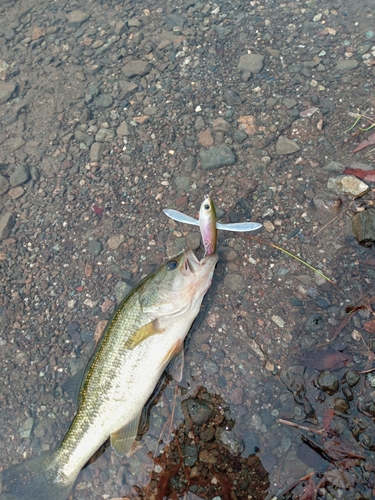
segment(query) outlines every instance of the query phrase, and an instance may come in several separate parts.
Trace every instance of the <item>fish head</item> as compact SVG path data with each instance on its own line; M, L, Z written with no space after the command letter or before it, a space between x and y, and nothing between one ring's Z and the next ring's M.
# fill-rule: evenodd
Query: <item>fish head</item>
M192 250L187 250L181 254L168 260L164 265L159 268L153 276L152 285L144 288L142 295L142 310L150 316L155 318L163 315L171 317L180 315L199 306L204 296L211 284L213 274L218 258L218 254L211 254L199 260Z
M216 224L216 218L217 218L214 204L211 198L210 197L206 197L203 201L200 208L199 215L199 220L202 221L207 221L214 220Z

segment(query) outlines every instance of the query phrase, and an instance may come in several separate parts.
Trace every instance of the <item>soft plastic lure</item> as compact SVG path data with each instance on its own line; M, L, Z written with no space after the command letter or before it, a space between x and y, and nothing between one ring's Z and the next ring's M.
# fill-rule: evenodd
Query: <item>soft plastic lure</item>
M208 196L206 196L200 207L199 215L199 219L195 219L178 211L171 209L164 209L164 213L169 217L176 221L201 227L200 228L205 251L205 255L209 255L215 252L216 248L217 234L217 229L222 230L240 232L246 232L255 231L261 228L263 224L251 222L245 222L224 224L217 222L215 207L212 199Z

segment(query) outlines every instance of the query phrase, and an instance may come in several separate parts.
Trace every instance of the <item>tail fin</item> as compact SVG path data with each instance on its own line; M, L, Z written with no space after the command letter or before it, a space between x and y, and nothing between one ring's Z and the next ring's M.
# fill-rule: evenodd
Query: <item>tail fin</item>
M66 500L76 478L75 477L70 481L63 481L57 467L53 462L53 458L54 452L45 454L1 472L2 486L2 493L0 496L0 500Z

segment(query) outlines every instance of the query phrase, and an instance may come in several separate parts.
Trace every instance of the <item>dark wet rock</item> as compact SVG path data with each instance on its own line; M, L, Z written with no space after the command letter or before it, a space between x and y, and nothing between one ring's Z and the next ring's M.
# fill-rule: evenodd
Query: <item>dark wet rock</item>
M357 60L353 59L345 59L347 60L342 60L337 62L336 65L336 69L343 72L348 71L355 69L358 65L359 64Z
M303 306L303 302L299 299L295 298L290 298L290 300L289 300L291 304L292 305L297 307L301 307Z
M199 445L186 445L182 447L181 448L182 455L185 467L190 467L194 466L194 465L198 459L199 449Z
M347 401L352 401L354 398L353 392L349 386L344 386L343 388L342 386L342 391Z
M89 19L90 15L89 13L84 12L80 10L74 10L67 14L68 20L68 26L74 28L79 28L85 21Z
M339 162L333 161L331 161L323 165L323 170L330 174L334 174L337 173L341 174L345 168L345 165Z
M375 240L375 208L368 208L363 211L358 213L353 216L352 221L352 227L353 233L358 242L363 245L374 242Z
M16 90L18 85L14 82L10 81L11 82L6 82L0 81L0 104L2 104L8 101L12 96Z
M339 397L334 399L333 406L334 410L339 412L342 413L347 413L350 407L350 406L347 401L346 402L343 398L339 398Z
M140 60L134 60L125 65L122 70L125 75L130 78L136 76L144 76L149 73L152 67L150 63Z
M20 165L15 168L14 172L10 175L10 184L13 188L14 187L24 184L29 178L30 174L29 169L26 165Z
M352 198L360 197L369 191L369 186L361 180L354 176L348 175L341 175L337 176L328 178L327 186L328 190L332 191L338 194L343 194L351 197Z
M313 314L309 316L309 317L306 321L305 325L305 329L309 332L315 332L323 328L324 326L324 321L322 317L318 314Z
M31 417L30 417L26 419L26 420L19 428L19 433L22 438L26 439L30 439L31 435L34 425L34 419Z
M330 191L324 191L316 194L313 199L314 205L319 210L331 211L329 212L337 213L340 209L342 205L342 200L338 196L338 195Z
M209 420L209 419L213 413L213 406L209 403L207 403L200 399L196 398L190 398L185 400L181 404L181 408L187 422L191 421L195 425L201 425Z
M241 56L238 65L238 70L251 73L252 74L257 74L261 72L263 68L264 62L264 56L260 54L247 54Z
M90 150L90 158L91 162L99 162L102 158L105 147L105 144L101 142L94 142L91 147Z
M117 302L120 303L129 293L131 291L133 287L127 283L123 281L119 281L115 286L114 288L114 292L116 297Z
M321 372L317 378L317 382L320 388L325 392L330 395L332 395L337 392L337 391L339 387L339 382L336 376L329 371L325 370L326 371Z
M236 437L233 432L219 427L216 431L215 436L217 441L221 442L222 445L233 455L237 456L241 454L244 450L244 446L243 442Z
M1 217L0 222L0 241L5 239L9 237L11 230L13 227L15 223L16 219L14 215L10 213L6 213Z
M94 100L94 104L96 108L108 108L112 106L113 102L113 98L111 95L105 94L101 94Z
M102 250L102 245L99 241L93 240L92 240L88 242L87 250L91 256L98 256Z
M292 154L300 150L301 149L296 142L291 140L284 136L280 136L276 144L276 153L279 155L287 155Z
M205 359L203 366L203 370L208 374L206 375L213 375L219 371L219 367L218 366L215 362L210 359Z
M220 168L224 166L234 165L236 161L235 155L232 149L227 146L223 145L218 147L213 147L207 150L201 149L199 154L202 164L202 169L208 171Z
M236 130L233 136L234 140L239 144L241 144L248 138L248 134L243 130L241 129L237 129L239 130Z
M185 173L189 173L193 172L196 168L197 164L197 160L195 156L188 156L182 163L182 167Z
M345 373L344 378L349 387L353 387L358 384L358 383L360 380L360 375L357 371L351 370L349 370L349 371Z
M318 307L322 308L323 309L327 309L331 304L329 300L323 297L318 297L316 301Z
M9 190L10 184L8 180L3 176L0 173L0 195L4 194Z
M229 106L233 106L242 104L242 101L240 97L236 92L231 89L226 89L224 90L224 94L223 96L225 101Z
M175 27L183 28L184 26L187 22L187 17L181 15L175 14L169 14L165 16L165 22L167 23L168 27L172 29Z

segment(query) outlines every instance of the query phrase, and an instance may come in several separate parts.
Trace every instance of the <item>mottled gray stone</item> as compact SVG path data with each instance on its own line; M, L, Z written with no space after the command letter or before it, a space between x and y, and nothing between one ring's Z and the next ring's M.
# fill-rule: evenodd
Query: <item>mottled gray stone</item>
M8 191L10 184L8 180L3 176L0 173L0 195L4 194Z
M30 173L29 169L27 166L23 165L18 165L10 176L10 184L13 188L14 187L24 184L29 179Z
M207 150L202 148L199 153L202 164L202 169L207 171L217 169L221 167L235 164L236 158L234 153L230 147L224 145L217 147L213 147Z
M104 148L105 147L104 143L94 142L91 147L90 150L90 158L91 162L99 162L101 159L103 154Z
M67 14L68 20L68 25L69 27L78 28L90 17L90 14L80 10L74 10Z
M143 76L149 73L152 67L150 63L140 60L135 60L130 62L123 67L123 72L127 77L142 76Z
M94 103L95 107L100 108L108 108L112 106L113 102L113 97L107 94L101 94L101 95L97 97L94 101Z
M0 241L9 237L11 230L13 227L15 223L16 219L14 215L10 213L6 213L1 217L0 222Z
M93 240L91 240L88 244L88 245L87 249L89 254L93 256L98 256L102 250L102 245L99 241Z
M0 104L2 104L6 102L11 98L17 87L17 83L10 81L11 82L6 82L0 81Z
M280 136L277 142L276 147L276 153L279 155L285 155L292 154L300 150L301 149L296 142L293 141L284 136Z
M240 60L238 65L238 69L245 72L249 72L253 74L257 74L261 72L263 68L264 60L264 56L260 54L247 54L240 57Z
M359 64L357 60L353 59L349 59L345 60L342 60L337 62L336 66L337 70L342 71L349 71L355 69L358 65Z

